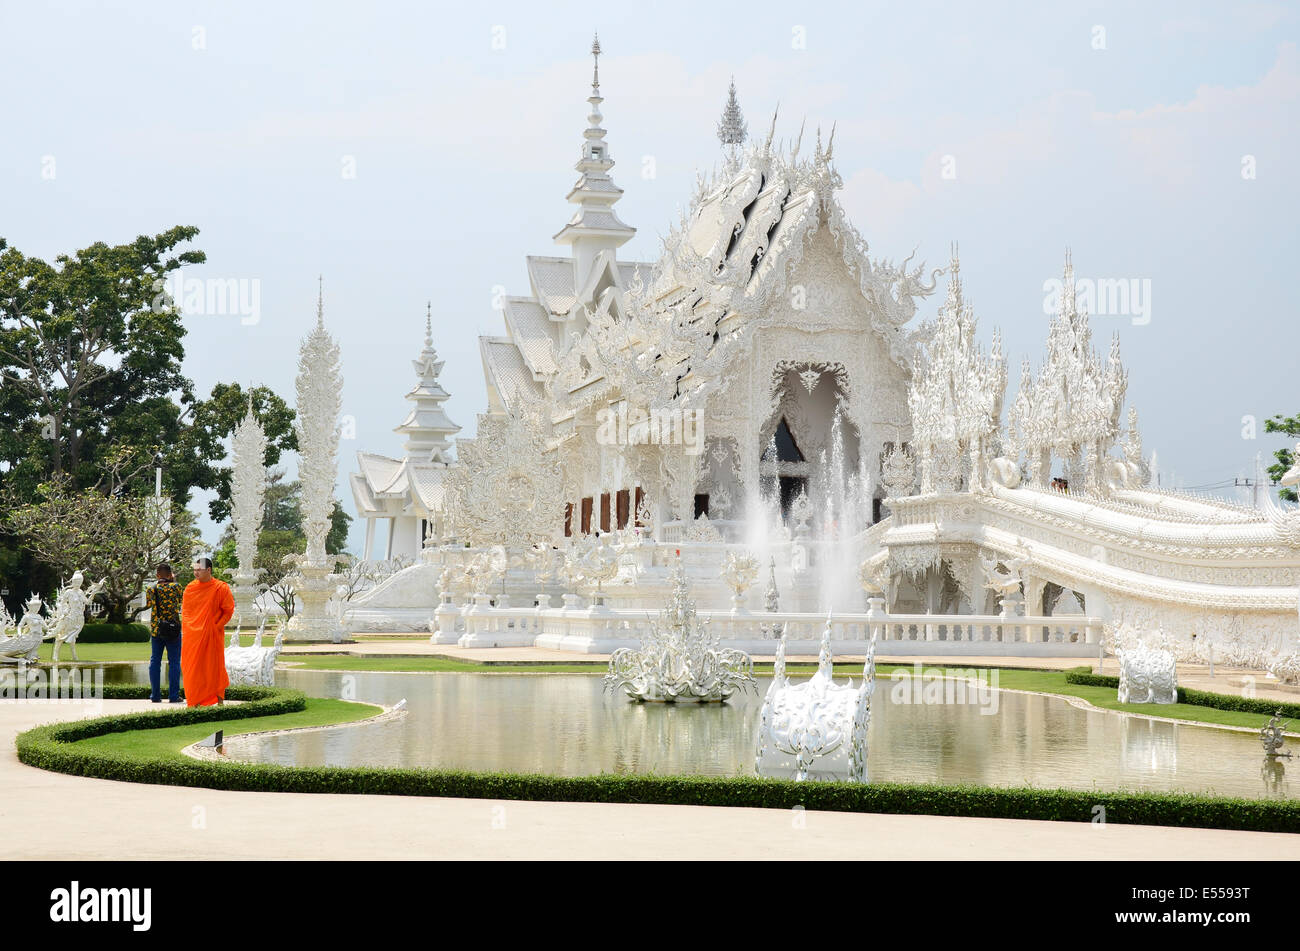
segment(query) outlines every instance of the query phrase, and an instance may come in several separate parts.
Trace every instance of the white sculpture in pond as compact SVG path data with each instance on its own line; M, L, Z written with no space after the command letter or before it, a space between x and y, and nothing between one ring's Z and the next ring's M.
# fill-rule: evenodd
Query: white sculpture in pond
M267 617L263 614L252 647L239 646L239 631L237 626L225 651L225 662L230 683L232 685L273 686L275 662L283 647L284 629L282 624L271 648L263 647L263 635Z
M853 782L867 782L867 732L875 683L875 637L870 641L864 664L861 686L834 684L830 638L831 624L828 616L821 643L817 673L807 682L791 685L785 675L785 636L781 638L774 666L774 678L767 693L761 713L755 765L760 775L777 776L803 781L809 779L846 779Z
M612 653L604 683L606 689L622 688L632 700L656 702L724 702L739 688L754 685L751 656L744 651L720 648L707 623L698 620L694 602L689 599L685 573L679 559L673 568L672 579L674 585L671 603L660 615L640 649L620 648Z
M1177 703L1176 665L1174 654L1168 650L1152 647L1138 640L1133 646L1117 650L1120 667L1118 697L1119 703Z
M0 630L0 663L17 663L20 669L37 660L37 652L41 643L45 638L46 619L41 615L42 601L39 595L33 594L25 606L25 612L16 625L12 635L5 636L5 630Z
M85 612L88 605L105 587L106 578L96 582L87 590L82 589L84 578L81 571L77 569L67 584L58 592L48 625L46 636L54 638L53 662L58 664L61 645L67 644L71 650L73 661L78 660L75 643L85 624Z

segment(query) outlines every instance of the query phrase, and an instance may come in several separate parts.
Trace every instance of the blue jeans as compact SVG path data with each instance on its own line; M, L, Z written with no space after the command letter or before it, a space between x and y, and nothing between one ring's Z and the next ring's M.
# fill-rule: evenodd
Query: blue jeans
M151 637L151 657L149 670L152 702L160 702L160 667L164 647L167 653L169 688L168 698L173 702L180 702L180 682L181 678L180 659L182 637L178 635L170 640L155 636Z

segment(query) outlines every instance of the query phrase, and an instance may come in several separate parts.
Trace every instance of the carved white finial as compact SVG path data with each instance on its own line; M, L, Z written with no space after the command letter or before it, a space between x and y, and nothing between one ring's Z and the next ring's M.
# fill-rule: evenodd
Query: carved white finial
M318 275L318 294L317 317L319 327L323 327L323 275Z
M737 92L733 76L730 81L727 100L721 117L717 125L717 133L720 143L725 147L737 147L743 144L747 136L747 125L744 120L738 101Z
M425 345L426 349L431 349L433 345L432 339L431 322L431 301L427 303L426 322L426 328Z

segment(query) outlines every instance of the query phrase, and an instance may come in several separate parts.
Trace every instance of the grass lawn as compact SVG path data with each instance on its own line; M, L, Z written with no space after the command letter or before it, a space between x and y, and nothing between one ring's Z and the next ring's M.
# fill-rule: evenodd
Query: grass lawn
M160 729L140 730L109 734L78 741L78 746L89 747L138 760L156 760L189 761L181 749L210 735L221 728L227 736L272 730L341 724L381 714L382 708L374 705L331 699L307 698L305 709L296 713L215 723L204 723Z
M1002 688L1040 692L1082 698L1098 708L1198 723L1246 727L1258 729L1267 724L1269 716L1262 714L1222 710L1193 704L1121 704L1116 700L1116 688L1078 685L1066 683L1065 672L999 669L997 685ZM878 665L878 680L877 690L888 689L889 671L896 667L909 669L909 665ZM970 668L943 668L949 675L960 675Z
M80 643L76 645L79 662L103 663L112 662L133 662L148 663L151 655L151 643L143 641L133 642ZM39 650L39 660L44 663L52 663L53 641L43 643ZM71 650L65 646L60 650L61 664L73 662ZM240 642L242 646L252 646L255 637L254 633L241 634ZM271 646L274 639L274 632L267 632L264 636L264 646ZM166 657L164 653L163 658L165 665Z

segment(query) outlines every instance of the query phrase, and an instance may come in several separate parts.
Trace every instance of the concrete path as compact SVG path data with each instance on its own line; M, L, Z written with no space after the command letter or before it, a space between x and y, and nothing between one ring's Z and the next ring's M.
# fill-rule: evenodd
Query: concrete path
M1075 823L695 807L232 792L111 782L46 772L18 763L13 736L32 725L102 712L69 704L0 702L0 860L9 859L538 859L1077 859L1300 860L1300 835ZM149 707L142 701L102 701L102 711L110 714Z

